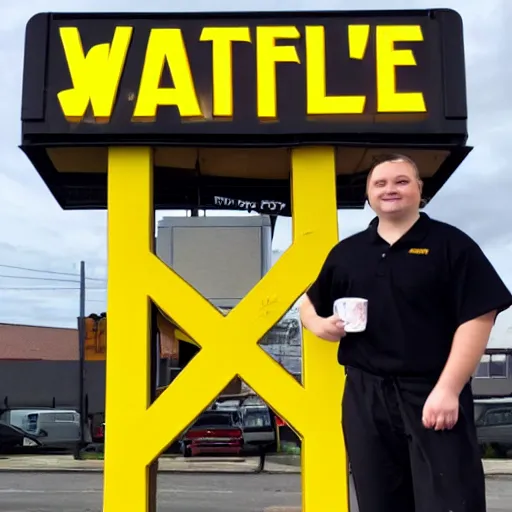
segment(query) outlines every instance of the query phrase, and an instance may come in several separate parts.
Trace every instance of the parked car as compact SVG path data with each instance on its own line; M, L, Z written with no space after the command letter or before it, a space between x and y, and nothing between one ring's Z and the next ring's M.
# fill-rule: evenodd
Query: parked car
M275 445L276 441L276 426L273 424L269 408L265 405L242 405L240 408L244 441L246 445L263 448L269 448Z
M75 411L71 410L49 409L13 409L3 412L1 419L4 422L19 428L36 438L44 447L59 448L73 448L80 440L80 415Z
M499 399L475 400L475 419L477 431L478 441L484 452L486 446L491 447L495 454L503 457L512 456L512 398L501 398Z
M238 400L225 400L214 404L215 410L226 410L237 411L239 415L243 432L244 444L244 448L248 449L255 448L263 448L270 452L277 448L277 426L270 408L258 396L250 396L248 397L243 397Z
M92 442L95 443L99 444L100 443L104 443L105 437L105 423L100 424L95 427L94 427L91 433L92 438Z
M41 446L40 442L34 435L30 434L15 426L0 421L0 452L7 453L22 448L37 448Z
M184 457L188 457L205 454L214 454L221 455L234 454L239 455L243 449L243 432L239 412L230 410L206 410L200 415L196 421L186 432L182 437L181 442L181 449Z

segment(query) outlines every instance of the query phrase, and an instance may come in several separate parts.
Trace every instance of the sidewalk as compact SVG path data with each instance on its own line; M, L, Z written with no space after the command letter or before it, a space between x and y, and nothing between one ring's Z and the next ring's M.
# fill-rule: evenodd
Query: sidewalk
M104 460L75 460L71 455L50 455L26 456L21 455L17 456L0 456L0 472L103 472ZM203 457L199 458L161 457L159 461L159 473L206 472L249 473L257 471L259 461L257 457L233 457L220 459ZM300 458L275 455L268 457L265 467L265 473L300 473ZM486 475L491 476L512 475L512 460L492 459L483 460Z
M512 476L512 459L483 459L483 464L485 473L487 476L500 475L508 475ZM267 461L275 462L279 465L288 465L295 466L297 470L300 469L296 466L300 466L300 456L290 455L268 455Z
M0 456L0 472L90 472L94 473L103 472L104 460L76 460L70 455L42 455L32 456L17 455L15 456ZM259 463L259 458L255 457L242 458L237 457L223 458L209 458L205 457L195 458L169 457L160 457L159 462L159 473L166 473L201 472L208 473L215 472L238 473L251 473L257 470ZM300 473L300 466L276 463L274 459L265 463L265 473Z
M512 459L484 459L483 461L484 469L486 476L490 476L507 475L512 476Z

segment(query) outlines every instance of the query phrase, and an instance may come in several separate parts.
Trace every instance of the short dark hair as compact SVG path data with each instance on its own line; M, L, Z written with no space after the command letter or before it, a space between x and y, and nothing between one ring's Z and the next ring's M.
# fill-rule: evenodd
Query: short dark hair
M419 169L415 161L411 158L405 155L398 153L389 153L387 154L382 154L375 157L373 159L372 165L368 173L367 180L369 180L375 168L380 165L387 162L404 162L409 164L414 169L417 180L421 179Z

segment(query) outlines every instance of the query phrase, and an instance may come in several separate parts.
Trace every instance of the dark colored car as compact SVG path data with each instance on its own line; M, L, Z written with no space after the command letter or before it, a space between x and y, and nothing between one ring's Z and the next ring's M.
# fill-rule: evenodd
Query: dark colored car
M23 448L37 448L41 446L41 444L36 437L15 426L0 421L0 452L6 453Z
M187 431L181 439L182 453L184 457L188 457L196 455L209 454L225 455L230 454L239 455L243 449L244 442L240 416L237 411L227 411L207 410L202 413L196 421Z
M508 398L500 398L502 399L475 400L475 410L477 434L479 443L484 454L487 452L488 447L491 448L494 456L507 458L512 456L512 399Z

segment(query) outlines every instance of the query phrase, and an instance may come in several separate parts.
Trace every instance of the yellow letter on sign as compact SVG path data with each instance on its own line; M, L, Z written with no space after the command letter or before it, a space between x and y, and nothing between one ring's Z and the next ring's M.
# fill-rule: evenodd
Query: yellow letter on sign
M78 122L82 120L90 103L94 117L97 122L108 122L112 114L125 61L132 35L133 27L116 27L111 45L106 43L93 46L85 57L79 32L76 27L60 27L60 35L73 86L73 88L59 92L57 96L65 118L71 122Z
M300 63L296 48L294 46L276 45L276 39L296 39L300 38L300 34L296 27L292 26L268 26L266 27L257 27L256 31L257 43L257 93L258 117L263 118L276 118L277 114L277 101L276 62L287 62Z
M420 25L407 26L377 26L376 31L377 110L379 112L426 112L424 96L422 92L406 92L398 93L396 89L396 66L417 66L413 51L409 49L396 50L394 46L395 42L412 41L424 41Z
M136 105L133 116L134 121L154 121L158 106L172 105L177 107L181 117L201 117L202 113L198 100L183 37L180 29L173 28L169 29L152 29L149 38ZM169 66L174 86L169 88L161 88L160 84L165 65Z
M152 151L148 148L110 148L108 179L109 237L108 245L109 284L108 302L109 330L106 412L107 424L104 497L104 512L149 512L151 504L148 471L150 464L215 398L235 375L239 375L303 437L303 512L348 511L346 462L341 425L341 399L344 381L342 369L337 363L335 345L317 340L309 331L304 334L303 387L259 346L258 342L289 309L314 280L327 254L338 239L336 206L334 149L322 147L292 150L293 244L264 277L226 317L153 254ZM149 327L150 298L192 338L201 346L201 350L156 401L149 406L149 376L150 372ZM133 433L126 426L126 414L128 410L139 437L145 440L136 451L126 449ZM329 457L325 456L326 439L329 444Z
M307 115L339 114L361 114L364 110L366 99L365 95L339 96L326 96L326 65L325 42L325 30L323 26L306 26L307 93ZM365 25L361 31L360 27L349 29L349 44L351 48L353 39L357 39L358 44L362 38L362 44L357 45L362 48L361 55L356 57L361 59L364 54L369 33L369 26Z
M205 27L201 34L200 41L212 41L212 60L213 74L212 78L213 86L213 115L221 117L229 117L233 116L233 68L232 43L236 41L243 42L251 42L250 32L248 27Z

